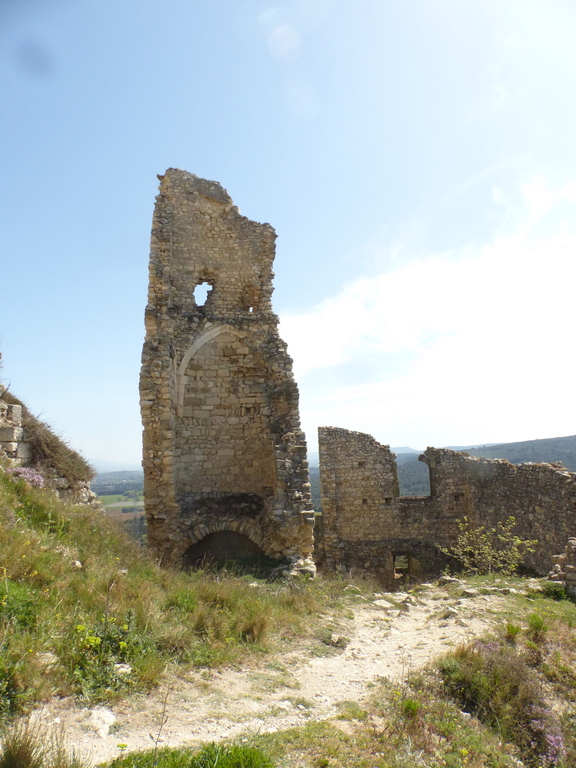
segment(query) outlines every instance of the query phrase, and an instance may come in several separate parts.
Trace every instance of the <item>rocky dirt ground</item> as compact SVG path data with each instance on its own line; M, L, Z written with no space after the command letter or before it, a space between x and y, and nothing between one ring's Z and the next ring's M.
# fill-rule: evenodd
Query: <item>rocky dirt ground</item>
M148 695L134 697L109 707L81 707L71 700L54 700L34 712L33 719L44 727L60 731L68 747L93 764L111 759L120 753L119 744L127 745L127 751L151 748L156 742L161 746L181 746L241 737L244 732L270 732L304 724L311 720L330 720L340 713L339 705L346 701L362 703L374 681L382 677L397 682L457 644L482 635L494 625L495 617L505 600L506 589L483 595L460 584L438 585L422 585L415 596L403 593L375 594L369 600L359 595L352 598L346 618L338 617L337 632L327 634L325 645L293 647L288 654L267 654L257 666L242 669L196 670L185 677L173 678Z

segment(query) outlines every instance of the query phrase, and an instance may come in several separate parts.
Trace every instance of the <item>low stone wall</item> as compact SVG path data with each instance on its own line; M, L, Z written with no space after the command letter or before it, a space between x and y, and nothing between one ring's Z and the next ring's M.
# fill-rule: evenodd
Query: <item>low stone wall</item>
M9 403L1 398L7 390L4 386L0 384L0 457L4 458L11 467L27 467L32 466L32 452L30 444L27 439L23 416L23 405ZM91 491L89 482L82 482L70 483L66 477L61 477L56 470L43 467L42 472L45 478L47 487L53 489L62 500L72 504L99 504L96 500L96 494Z
M8 403L0 400L0 454L11 460L12 466L22 466L25 462L29 460L31 455L29 446L24 437L24 429L22 425L22 406ZM4 387L0 384L0 398L5 391Z
M514 465L507 461L478 458L446 449L429 448L419 458L429 466L431 493L429 497L399 497L395 458L389 447L378 444L370 435L333 428L319 428L321 490L323 515L316 557L330 569L366 569L390 581L399 567L415 576L439 571L448 560L441 550L455 545L459 533L458 521L466 517L472 526L494 527L512 516L516 522L514 531L520 538L539 541L535 551L526 555L523 566L543 576L548 570L551 557L573 533L576 508L576 473L569 472L557 465L531 463Z
M572 598L576 598L576 538L570 538L563 554L553 555L552 560L554 564L553 569L549 574L549 579L563 583L566 589L567 594Z

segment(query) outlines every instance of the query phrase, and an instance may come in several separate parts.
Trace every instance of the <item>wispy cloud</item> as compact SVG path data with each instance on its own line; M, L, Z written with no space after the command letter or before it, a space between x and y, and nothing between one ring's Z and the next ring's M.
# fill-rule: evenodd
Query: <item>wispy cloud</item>
M512 233L495 236L492 241L473 250L438 254L387 273L349 282L339 294L316 305L303 314L282 316L281 334L288 342L301 388L303 420L308 433L324 423L372 432L380 439L394 443L441 444L540 437L576 432L576 418L567 404L572 398L575 368L570 339L573 322L573 293L576 280L576 182L555 190L539 178L520 190L525 203L524 216Z
M301 44L301 36L292 24L286 23L273 26L268 33L267 38L269 50L275 58L284 59L289 59L293 58L298 54Z
M299 54L302 42L300 33L294 23L288 20L283 9L279 7L267 9L259 17L259 22L266 36L268 48L273 57L282 60L290 60L295 58Z

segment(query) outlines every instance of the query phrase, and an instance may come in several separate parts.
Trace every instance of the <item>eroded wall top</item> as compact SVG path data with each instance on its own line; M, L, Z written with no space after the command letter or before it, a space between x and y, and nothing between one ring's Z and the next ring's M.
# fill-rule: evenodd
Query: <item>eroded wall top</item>
M278 320L271 307L275 231L270 225L256 223L240 215L226 191L218 184L177 169L169 169L161 178L152 227L148 301L140 386L144 441L145 498L150 545L169 560L178 559L186 548L219 531L240 532L274 557L309 555L312 549L312 515L305 438L300 428L297 388L286 346L278 334ZM209 288L208 296L200 296L200 287Z
M194 288L204 282L213 288L202 308L202 314L207 317L235 317L244 314L271 310L271 303L275 233L270 225L256 223L241 215L228 194L217 182L208 181L178 169L168 169L160 179L161 183L154 216L151 243L149 307L164 308L180 315L195 314L199 307L194 297Z

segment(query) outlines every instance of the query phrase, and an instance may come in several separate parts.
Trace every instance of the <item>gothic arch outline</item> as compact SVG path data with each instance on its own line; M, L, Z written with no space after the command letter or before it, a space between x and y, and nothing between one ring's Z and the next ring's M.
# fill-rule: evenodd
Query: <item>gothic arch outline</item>
M262 550L263 553L269 557L275 557L274 551L267 542L266 538L260 529L253 521L226 519L210 524L202 525L200 532L190 531L188 534L180 543L178 556L182 557L189 547L200 542L211 534L227 531L243 534Z
M186 370L190 361L200 348L220 335L224 333L232 333L243 339L247 335L246 331L240 330L228 324L212 328L204 329L196 338L192 343L184 355L176 371L176 412L177 416L182 416L183 410L184 395L186 386Z

